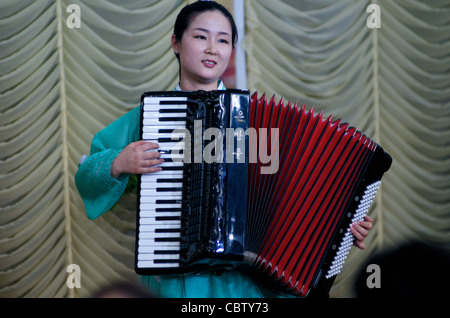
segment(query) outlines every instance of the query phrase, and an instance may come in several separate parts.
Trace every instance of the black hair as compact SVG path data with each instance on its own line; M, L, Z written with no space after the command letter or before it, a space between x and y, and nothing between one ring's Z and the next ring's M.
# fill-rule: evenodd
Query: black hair
M230 12L222 5L214 1L198 1L184 7L180 12L177 17L174 28L174 34L177 41L181 41L183 35L185 31L189 26L193 19L199 14L208 11L212 11L217 10L220 12L228 19L231 26L232 34L232 44L234 49L238 37L237 28L234 19ZM178 54L175 55L179 58Z

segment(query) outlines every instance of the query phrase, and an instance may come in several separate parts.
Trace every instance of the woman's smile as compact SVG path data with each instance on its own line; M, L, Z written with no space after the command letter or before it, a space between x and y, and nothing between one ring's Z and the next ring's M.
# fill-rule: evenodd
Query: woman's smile
M202 60L203 65L208 68L213 68L215 67L217 63L215 61L211 60Z

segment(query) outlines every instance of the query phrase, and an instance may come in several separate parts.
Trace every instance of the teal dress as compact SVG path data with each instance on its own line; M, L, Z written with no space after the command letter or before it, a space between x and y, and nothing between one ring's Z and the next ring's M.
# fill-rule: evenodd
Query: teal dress
M123 174L117 180L110 175L111 164L120 151L129 144L139 140L140 114L140 106L136 108L127 113L96 134L93 138L89 156L81 163L75 176L76 185L84 203L88 218L95 219L111 209L123 194L129 179L129 175ZM197 274L151 276L140 276L141 283L148 288L150 292L158 296L177 298L181 297L198 298L243 298L280 297L287 296L283 293L272 292L259 283L255 281L249 276L238 271L227 271L220 274L209 272Z

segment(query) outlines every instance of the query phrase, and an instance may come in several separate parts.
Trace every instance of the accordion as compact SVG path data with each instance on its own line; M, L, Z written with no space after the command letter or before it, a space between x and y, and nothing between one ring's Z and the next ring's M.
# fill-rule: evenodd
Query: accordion
M358 130L344 123L290 102L278 101L243 90L228 90L205 92L145 92L141 98L141 138L159 144L160 157L165 159L161 171L139 176L135 263L135 272L144 275L155 275L232 269L245 271L269 284L294 295L304 297L320 284L331 288L334 278L340 271L355 239L350 231L351 224L364 218L373 200L383 175L390 167L392 159L381 147Z

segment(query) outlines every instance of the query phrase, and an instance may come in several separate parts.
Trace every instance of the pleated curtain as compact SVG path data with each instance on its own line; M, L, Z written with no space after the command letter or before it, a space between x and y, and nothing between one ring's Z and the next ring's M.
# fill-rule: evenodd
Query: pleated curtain
M172 90L178 79L178 65L171 48L170 40L176 15L183 6L193 1L163 0L93 0L0 0L0 297L88 297L108 284L125 280L135 283L134 262L136 195L132 194L123 198L113 210L92 221L87 219L83 204L73 181L80 157L88 152L93 135L121 115L138 105L142 92L150 90ZM382 145L395 159L391 170L386 174L370 214L375 221L363 251L353 249L343 271L338 277L331 293L332 297L354 297L353 282L364 269L362 265L374 253L390 249L412 240L448 247L450 236L450 2L444 0L424 1L375 1L345 0L341 1L245 0L245 34L242 43L247 63L247 86L250 91L295 101L347 121ZM70 264L79 265L81 288L69 288ZM380 18L380 27L374 27L371 19ZM80 16L77 28L75 14L78 5Z
M446 1L354 1L348 0L339 1L253 0L246 2L247 37L244 45L247 53L248 85L252 90L272 94L320 109L355 126L379 143L393 158L393 165L385 176L370 213L375 222L367 240L367 249L363 251L353 249L342 272L337 278L332 290L332 297L354 297L353 283L358 275L365 275L366 269L362 267L374 253L397 248L408 242L417 241L448 248L450 240L450 73L450 3ZM379 22L379 28L375 27L374 22Z

